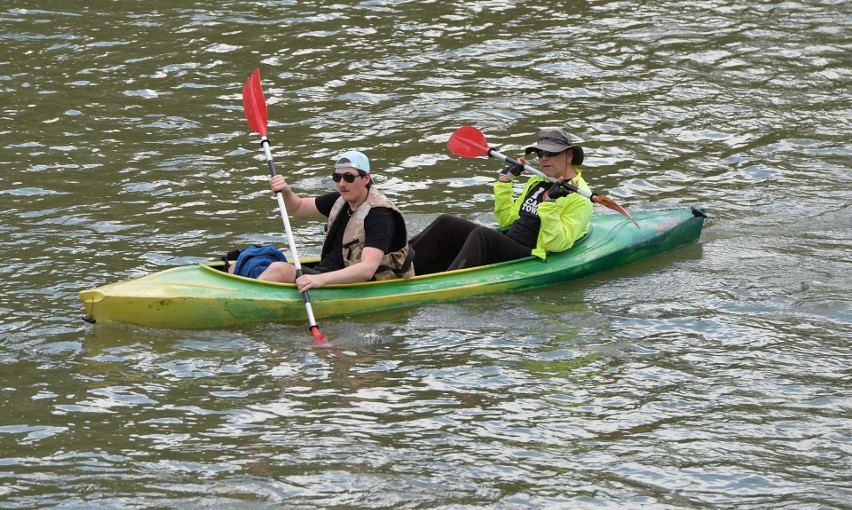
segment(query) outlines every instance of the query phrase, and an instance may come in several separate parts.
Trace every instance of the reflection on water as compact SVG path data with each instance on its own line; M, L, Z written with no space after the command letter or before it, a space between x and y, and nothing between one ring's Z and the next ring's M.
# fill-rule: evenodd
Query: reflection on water
M718 506L841 508L850 500L844 460L849 457L848 341L850 334L848 192L848 105L850 8L843 2L739 3L721 0L696 6L673 2L644 5L614 2L572 6L502 2L301 2L185 4L152 1L106 9L73 2L21 3L3 9L0 54L0 133L1 362L0 499L9 508L63 506L196 506L430 508L441 506L679 508ZM475 124L501 152L517 155L541 125L561 125L585 141L589 185L633 210L704 205L711 215L699 245L565 286L324 323L335 348L313 349L304 324L272 324L218 331L168 331L82 323L78 290L212 257L251 243L286 244L274 201L268 199L264 159L243 118L240 88L253 69L260 67L269 108L269 133L277 166L302 194L330 190L329 165L339 151L358 148L370 154L379 186L403 209L414 233L443 211L489 224L492 179L501 164L484 159L461 160L444 148L448 135L461 125ZM323 235L322 223L295 218L292 225L302 254L318 253Z

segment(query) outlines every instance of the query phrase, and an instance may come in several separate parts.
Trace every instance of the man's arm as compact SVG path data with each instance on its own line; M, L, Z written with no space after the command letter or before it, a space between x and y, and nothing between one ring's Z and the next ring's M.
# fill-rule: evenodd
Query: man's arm
M339 270L330 272L312 275L304 275L296 280L296 286L300 292L313 288L319 288L325 285L361 282L370 280L373 276L379 266L384 255L383 251L376 248L365 247L361 254L361 261Z
M270 178L270 186L273 193L281 192L288 212L294 216L300 217L305 216L318 216L320 213L315 203L315 198L303 198L298 196L290 187L282 175L276 175Z

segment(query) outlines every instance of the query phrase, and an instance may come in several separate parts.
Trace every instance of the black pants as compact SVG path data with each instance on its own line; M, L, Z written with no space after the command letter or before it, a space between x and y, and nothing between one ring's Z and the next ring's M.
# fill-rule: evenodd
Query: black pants
M422 231L411 239L410 244L415 251L414 266L418 275L465 268L522 258L531 254L532 249L513 240L501 233L494 230L463 219L448 215L441 215Z

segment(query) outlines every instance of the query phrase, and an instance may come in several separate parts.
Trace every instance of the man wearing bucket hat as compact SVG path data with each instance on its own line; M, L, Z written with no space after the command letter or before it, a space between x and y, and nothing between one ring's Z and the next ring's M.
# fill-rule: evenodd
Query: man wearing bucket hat
M516 259L532 255L544 260L549 252L560 252L570 249L576 240L588 233L593 204L587 199L560 186L560 182L569 182L578 188L590 191L581 174L580 166L584 158L583 150L561 128L542 128L535 143L527 147L525 153L538 156L542 173L559 181L555 184L539 176L533 176L526 183L520 195L515 199L511 178L521 174L526 163L526 157L518 157L518 165L510 165L502 170L494 186L495 200L495 217L500 227L509 227L500 231L449 215L442 215L409 241L415 252L414 264L417 275L459 269Z
M272 176L270 183L273 194L281 191L288 212L296 216L324 216L328 218L326 235L318 267L303 267L303 275L296 280L295 267L287 262L273 262L257 279L269 281L294 282L300 292L325 285L414 276L412 264L413 254L407 242L407 230L401 212L373 185L369 159L359 151L346 151L336 158L335 169L331 176L336 186L336 191L313 198L304 198L297 195L281 175Z

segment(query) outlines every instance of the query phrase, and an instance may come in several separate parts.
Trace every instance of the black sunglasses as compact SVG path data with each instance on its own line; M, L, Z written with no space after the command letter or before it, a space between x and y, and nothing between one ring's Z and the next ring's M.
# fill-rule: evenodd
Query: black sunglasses
M537 157L541 158L543 156L554 157L560 154L565 151L555 152L553 152L541 150L539 149L540 150L536 150Z
M342 173L344 174L334 172L331 177L335 183L340 182L342 178L346 183L353 183L357 177L361 177L364 175L360 174Z

